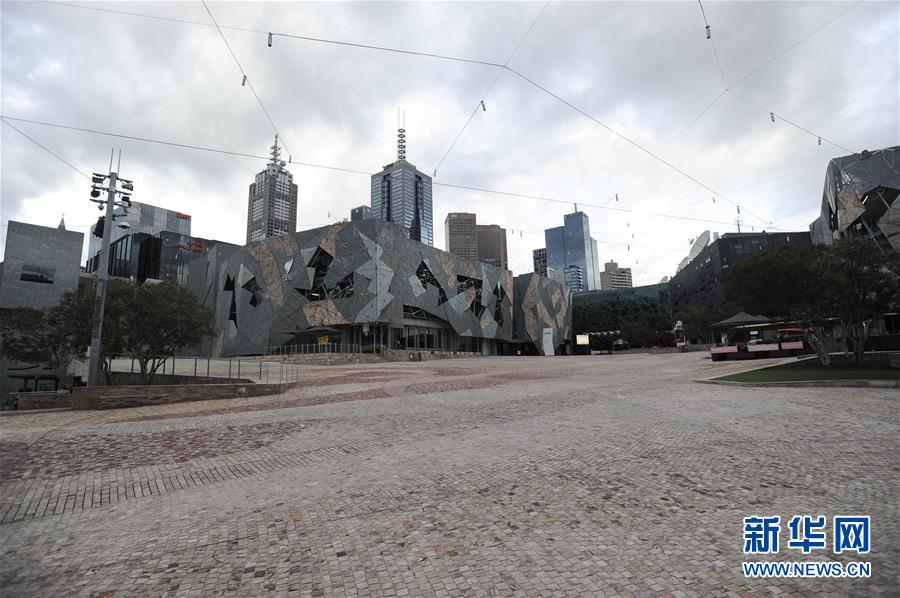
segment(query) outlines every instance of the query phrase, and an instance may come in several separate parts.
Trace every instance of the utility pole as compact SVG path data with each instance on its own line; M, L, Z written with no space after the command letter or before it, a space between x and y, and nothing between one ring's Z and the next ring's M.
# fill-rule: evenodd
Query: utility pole
M112 233L115 217L114 211L115 207L120 206L127 210L131 203L129 193L134 190L132 182L118 177L118 173L112 170L113 149L110 161L110 171L108 175L93 173L92 182L91 201L99 204L99 208L103 210L105 204L105 218L103 230L103 241L98 263L98 276L95 296L91 343L89 355L88 374L87 386L96 386L98 381L102 338L102 331L105 307L105 301L109 275L109 258ZM116 193L122 194L123 202L116 202ZM99 198L102 191L107 191L107 196L105 200ZM116 187L119 182L123 183L124 192ZM121 151L120 149L117 171L121 163ZM102 186L106 179L110 180L107 187Z

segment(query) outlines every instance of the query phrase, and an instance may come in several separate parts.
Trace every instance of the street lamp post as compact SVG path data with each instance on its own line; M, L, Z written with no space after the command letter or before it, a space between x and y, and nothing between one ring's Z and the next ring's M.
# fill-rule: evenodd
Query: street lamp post
M109 258L113 224L116 216L113 211L117 206L127 210L131 203L129 193L133 192L133 185L131 181L119 178L118 173L112 170L112 155L111 155L109 175L93 173L92 182L91 201L99 204L101 210L105 207L105 219L103 229L103 241L98 261L98 277L96 287L91 342L89 354L88 377L87 386L96 386L98 382L106 292L109 278ZM99 199L102 191L107 191L107 199ZM116 202L116 194L122 195L123 202ZM121 182L124 190L119 190L116 185ZM121 152L120 150L117 171L121 162ZM102 186L107 178L109 186Z

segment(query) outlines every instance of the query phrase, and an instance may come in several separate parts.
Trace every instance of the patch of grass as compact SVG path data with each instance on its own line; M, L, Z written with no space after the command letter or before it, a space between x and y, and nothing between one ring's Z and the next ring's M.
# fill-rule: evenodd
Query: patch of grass
M822 366L816 358L809 359L716 378L716 380L725 381L751 383L832 380L900 380L900 370L891 368L888 357L867 357L860 365L839 357L834 358L832 364L828 366Z

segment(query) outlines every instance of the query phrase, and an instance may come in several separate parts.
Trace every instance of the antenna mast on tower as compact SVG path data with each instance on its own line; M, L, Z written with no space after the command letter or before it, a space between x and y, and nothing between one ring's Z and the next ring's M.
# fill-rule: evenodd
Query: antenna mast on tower
M275 136L275 140L274 144L271 148L271 156L272 164L278 165L279 161L280 153L280 149L278 145L278 135L276 132Z
M398 153L398 161L405 161L406 157L406 148L405 123L405 110L403 113L403 120L401 125L401 114L399 106L398 109L398 133L397 137Z

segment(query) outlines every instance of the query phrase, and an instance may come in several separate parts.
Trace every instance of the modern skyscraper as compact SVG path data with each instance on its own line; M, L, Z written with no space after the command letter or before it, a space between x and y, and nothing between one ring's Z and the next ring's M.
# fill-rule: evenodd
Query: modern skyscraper
M477 230L476 215L472 213L448 213L445 222L445 247L448 252L463 258L474 260L478 259Z
M407 231L409 238L433 246L432 179L406 160L405 129L398 128L398 156L396 161L385 166L381 172L371 176L371 209L370 218L392 222Z
M619 268L616 262L611 261L604 264L604 269L600 274L600 290L607 290L627 288L633 288L631 268Z
M506 229L494 224L490 225L476 225L477 249L477 260L506 269L508 269L508 262L506 236Z
M351 217L350 219L352 222L365 220L369 219L370 215L370 206L363 205L355 208L351 209Z
M271 161L263 171L257 173L254 183L249 188L247 227L246 243L250 243L264 239L296 232L298 188L293 182L292 174L285 169L286 163L279 160L280 151L277 133L271 151Z
M564 226L545 229L546 255L546 264L549 277L559 280L565 280L572 292L581 292L599 289L599 261L596 240L590 236L589 219L585 213L578 211L564 216ZM567 267L578 266L581 270L581 282L577 283L579 278L573 275L569 284L570 277L565 275Z

